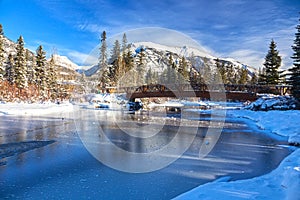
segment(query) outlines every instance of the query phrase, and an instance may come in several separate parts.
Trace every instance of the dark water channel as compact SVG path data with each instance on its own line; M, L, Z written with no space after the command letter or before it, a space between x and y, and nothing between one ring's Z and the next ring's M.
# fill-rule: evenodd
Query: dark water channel
M118 127L109 123L110 119L109 113L114 111L99 110L94 112L86 110L84 114L75 113L75 117L81 116L80 122L72 120L74 116L38 117L20 117L2 116L0 124L0 144L14 143L28 141L55 141L54 143L6 158L1 159L0 172L0 199L6 198L37 199L136 199L169 199L207 182L226 176L230 176L231 180L244 179L261 175L269 172L278 166L282 159L291 153L289 149L281 146L284 142L270 138L259 132L255 133L249 127L244 124L227 119L223 130L217 143L209 154L203 158L199 158L199 149L203 141L208 128L204 126L207 119L214 120L214 116L207 116L199 128L193 142L185 153L173 163L162 169L146 173L131 173L121 172L106 166L93 157L83 145L82 140L100 124L106 135L114 145L129 152L146 153L153 152L170 143L178 130L176 118L171 118L155 137L141 138L133 137L123 133ZM152 120L144 116L138 117L124 114L116 120L129 129L133 126L139 126L141 131L144 125L143 121ZM103 151L110 160L117 157L116 152L108 148ZM98 133L99 141L93 137L93 142L101 146L101 137ZM182 134L183 141L187 134ZM132 165L142 165L137 162ZM157 122L159 117L152 121ZM77 134L81 131L86 134ZM171 153L165 157L173 156ZM154 123L153 127L159 127Z

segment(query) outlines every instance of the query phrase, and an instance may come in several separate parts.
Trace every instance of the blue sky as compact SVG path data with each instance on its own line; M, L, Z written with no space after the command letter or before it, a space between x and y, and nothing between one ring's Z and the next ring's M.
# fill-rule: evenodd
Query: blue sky
M270 41L274 39L283 58L283 68L291 66L291 47L299 18L300 0L209 0L163 0L159 1L147 0L138 1L132 0L107 1L103 0L70 0L66 1L50 0L0 0L0 22L3 26L5 35L15 42L20 34L24 37L27 49L35 50L40 44L44 46L49 56L52 53L58 53L69 57L78 64L82 64L91 50L99 44L99 36L102 31L106 30L108 37L137 28L154 27L160 27L178 31L189 36L214 55L220 57L231 57L252 66L258 67L262 66Z

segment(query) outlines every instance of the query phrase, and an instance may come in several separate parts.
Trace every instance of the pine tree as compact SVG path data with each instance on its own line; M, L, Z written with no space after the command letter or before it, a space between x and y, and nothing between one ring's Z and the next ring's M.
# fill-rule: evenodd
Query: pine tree
M239 84L239 81L241 77L241 70L237 69L239 70L236 70L235 74L234 72L234 82L235 80L234 84Z
M127 52L124 58L125 67L124 68L125 73L134 68L134 58L130 49L127 49L126 52Z
M12 85L14 84L15 80L15 63L14 56L11 54L9 54L8 57L8 62L6 66L5 73L5 77L8 82Z
M170 52L168 63L167 72L166 70L167 74L166 72L167 76L167 83L175 83L178 78L176 71L178 71L177 67L174 60L173 61L173 57L171 53Z
M5 62L4 53L4 34L3 29L1 23L0 25L0 84L4 79L5 71L4 60Z
M293 60L293 67L289 69L290 75L290 77L288 83L292 85L292 89L291 91L293 96L299 101L300 101L300 20L299 18L299 23L296 27L297 31L295 34L294 44L293 44L292 48L294 52L292 57L291 57Z
M57 74L57 70L55 68L55 62L53 54L49 62L48 77L48 86L50 94L50 98L53 100L55 100L58 96L58 91Z
M250 83L252 85L256 85L258 82L258 78L256 74L254 72L251 78Z
M22 36L20 36L17 42L17 44L16 51L17 51L15 63L15 83L17 87L19 90L19 96L22 97L21 95L22 90L27 87L27 75L25 51L24 45L24 41Z
M40 45L36 51L36 62L35 75L36 81L35 81L38 87L38 91L39 97L43 100L45 100L47 98L48 82L47 83L48 78L46 58L46 53L43 49L42 45Z
M115 40L115 42L113 46L113 48L111 52L111 57L110 59L112 63L120 56L121 50L120 44L118 40Z
M245 68L243 68L239 70L240 76L240 80L239 78L238 84L244 85L247 84L248 80L248 70Z
M236 80L234 78L235 74L233 65L231 64L230 64L227 69L227 76L228 84L235 84L236 82Z
M266 74L264 66L263 68L259 68L258 83L260 85L265 85L266 83Z
M111 65L109 73L109 77L111 81L112 82L116 82L119 75L119 69L123 68L122 67L120 63L120 45L118 40L116 40L113 47L111 54L111 56L110 60L112 64L112 67Z
M100 69L99 72L100 73L99 76L100 85L102 88L103 89L107 86L108 86L110 81L109 76L110 74L107 61L107 50L106 37L106 33L104 30L101 35L101 45L100 49L99 64Z
M25 53L26 60L27 72L27 76L28 82L29 84L33 84L35 81L35 57L30 55L30 51L26 49L26 55Z
M123 58L125 58L127 52L126 52L128 48L127 43L128 42L127 39L126 33L123 34L122 43L122 47L121 51L122 51Z
M124 60L120 54L114 64L116 67L115 66L116 70L114 80L113 80L115 83L116 84L125 73L124 64Z
M265 77L266 83L267 84L278 84L280 77L278 70L281 65L281 57L278 55L279 53L276 48L276 43L272 40L269 47L269 50L265 58L264 67L265 65L266 71Z
M229 83L228 82L226 71L225 64L222 62L217 58L216 60L216 64L215 64L217 69L219 72L222 79L222 83L225 84Z
M180 61L179 64L178 71L181 75L184 80L181 81L187 81L189 78L188 64L184 56L183 56Z
M144 80L145 68L145 52L144 48L141 48L141 49L137 56L138 59L137 64L137 82L135 82L139 85L144 84Z

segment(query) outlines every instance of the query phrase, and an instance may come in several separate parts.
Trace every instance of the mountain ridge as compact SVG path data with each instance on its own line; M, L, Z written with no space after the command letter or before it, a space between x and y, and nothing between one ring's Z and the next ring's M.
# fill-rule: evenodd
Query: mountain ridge
M196 63L194 68L200 72L200 66L206 65L215 71L215 64L217 60L227 65L232 65L235 70L236 71L240 69L246 69L248 72L249 79L255 74L256 76L259 72L255 68L242 63L232 58L220 58L212 55L208 52L205 52L193 47L183 46L184 47L173 46L169 46L161 44L150 42L137 42L135 43L131 43L128 45L133 57L135 61L135 65L137 65L138 59L138 55L143 48L145 55L146 53L145 70L151 69L160 73L167 68L168 63L167 62L169 54L172 54L175 63L178 64L181 58L184 57L186 58L191 68L191 64L192 56ZM80 70L80 73L83 73L87 76L91 76L95 75L100 68L97 63L89 68L85 70Z

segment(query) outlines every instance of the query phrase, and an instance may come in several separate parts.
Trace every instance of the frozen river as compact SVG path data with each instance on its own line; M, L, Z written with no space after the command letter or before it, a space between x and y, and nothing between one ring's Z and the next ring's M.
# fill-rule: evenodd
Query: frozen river
M254 133L252 129L241 122L227 118L221 135L216 145L206 157L199 158L199 146L202 142L207 131L206 123L211 120L218 121L218 117L206 115L193 116L193 121L198 120L200 124L193 142L185 153L178 159L167 167L149 173L132 173L122 172L108 167L100 162L91 155L85 145L90 141L98 148L99 154L103 153L110 159L119 158L113 148L107 148L103 142L103 135L99 134L97 127L102 129L106 136L114 145L128 152L145 153L154 152L170 142L175 136L178 130L178 118L124 114L117 111L82 109L73 113L64 115L48 117L22 117L2 116L0 124L0 152L3 156L15 153L15 155L1 159L0 172L0 198L43 199L47 198L52 199L156 199L169 199L207 182L226 176L230 176L232 180L249 178L267 173L277 167L281 160L291 152L286 148L282 146L283 142L279 140L265 136L258 132ZM148 123L152 123L154 128L160 126L159 120L164 121L165 125L155 137L136 138L123 133L133 128L137 130L136 125L140 126L140 131ZM119 126L109 122L112 117L119 122ZM179 139L186 140L186 134L180 134ZM25 147L20 149L15 149L18 144ZM138 166L142 164L138 162L130 164ZM171 153L165 157L177 156ZM89 133L95 133L91 139ZM47 141L39 144L35 141ZM24 141L31 141L31 143L24 143ZM28 152L26 148L33 149ZM22 151L26 153L17 154ZM209 129L214 130L214 126ZM178 147L182 144L178 142ZM10 145L2 146L9 143Z

